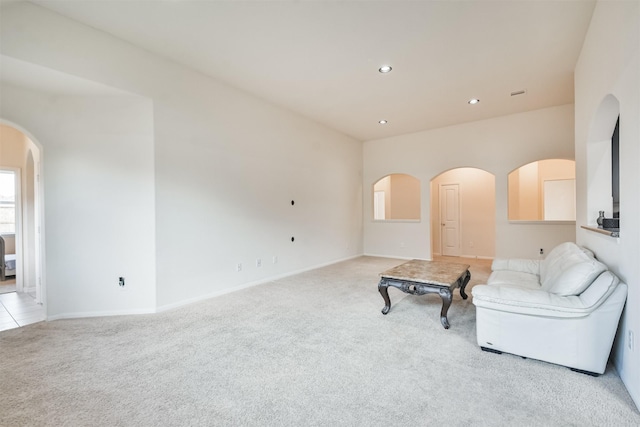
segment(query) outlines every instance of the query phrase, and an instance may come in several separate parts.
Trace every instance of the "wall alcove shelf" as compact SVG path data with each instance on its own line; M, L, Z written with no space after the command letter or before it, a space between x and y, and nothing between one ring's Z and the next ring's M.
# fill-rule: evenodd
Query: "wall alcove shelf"
M581 228L598 233L606 235L612 237L616 238L620 237L620 234L619 229L606 229L589 226L584 226L584 224Z

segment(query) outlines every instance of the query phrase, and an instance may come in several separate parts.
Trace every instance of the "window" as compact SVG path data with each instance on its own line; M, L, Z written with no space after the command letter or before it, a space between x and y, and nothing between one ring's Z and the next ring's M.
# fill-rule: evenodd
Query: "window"
M15 233L16 211L16 189L15 172L10 171L0 170L0 233Z

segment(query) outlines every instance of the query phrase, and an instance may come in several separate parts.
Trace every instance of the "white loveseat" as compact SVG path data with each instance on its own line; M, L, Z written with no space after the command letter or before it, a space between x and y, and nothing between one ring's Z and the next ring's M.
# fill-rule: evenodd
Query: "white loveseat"
M500 353L505 352L566 366L574 370L594 375L604 373L627 294L627 287L587 250L568 242L555 247L544 260L495 259L487 285L476 285L472 290L473 302L476 307L477 341L482 350Z

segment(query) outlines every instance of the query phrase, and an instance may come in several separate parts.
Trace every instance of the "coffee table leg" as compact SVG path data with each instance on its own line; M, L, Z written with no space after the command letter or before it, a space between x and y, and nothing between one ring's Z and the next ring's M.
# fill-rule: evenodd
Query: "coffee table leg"
M450 289L440 289L439 294L442 300L441 319L441 323L445 329L449 329L450 325L447 318L447 313L452 301L452 294Z
M382 314L386 315L389 312L391 303L390 304L390 299L388 293L388 286L386 282L387 281L381 280L380 281L378 285L378 289L380 293L384 300L385 304L384 308L382 310Z
M468 296L465 292L465 288L470 280L470 273L467 269L467 271L463 279L462 284L460 288L460 294L462 297L462 298L466 300L468 297Z

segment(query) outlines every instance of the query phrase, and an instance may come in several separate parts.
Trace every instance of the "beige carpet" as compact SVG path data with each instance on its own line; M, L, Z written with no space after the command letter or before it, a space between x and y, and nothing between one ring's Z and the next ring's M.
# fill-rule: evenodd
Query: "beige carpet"
M616 373L611 367L597 379L558 366L505 354L499 355L482 352L475 343L475 310L470 300L463 301L457 293L448 314L452 329L444 330L439 321L440 301L437 295L415 297L390 289L392 308L387 317L379 313L384 303L377 291L378 273L403 261L368 257L361 258L254 287L169 312L153 315L67 320L42 323L0 333L0 425L5 426L352 426L390 425L395 426L495 426L640 426L640 416ZM486 267L473 266L471 284L484 281Z

